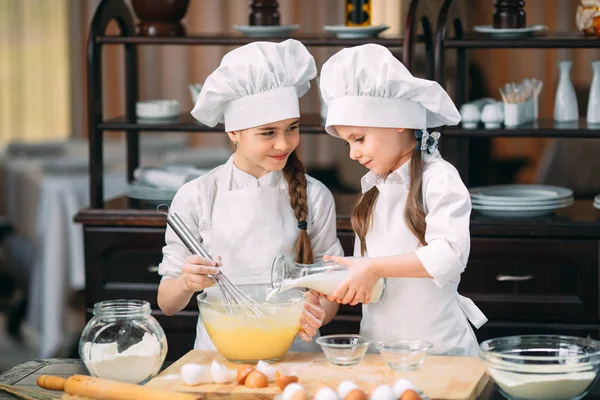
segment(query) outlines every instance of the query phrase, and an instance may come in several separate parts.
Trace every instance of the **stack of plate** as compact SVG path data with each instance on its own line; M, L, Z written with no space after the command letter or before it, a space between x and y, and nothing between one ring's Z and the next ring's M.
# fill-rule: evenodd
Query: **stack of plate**
M557 209L567 207L574 203L573 194L573 190L562 187L542 185L497 185L469 189L472 202L472 208L480 212L484 215L493 217L510 218L536 217L546 215Z
M127 197L144 201L153 205L164 203L170 203L173 199L178 189L180 184L191 180L203 175L210 170L197 169L192 167L178 166L168 166L160 168L148 167L149 168L141 167L134 172L136 179L127 185L126 193ZM167 183L179 182L174 185L164 184L170 176L173 182ZM153 170L157 170L162 175L152 177Z
M164 188L160 188L148 185L144 183L136 181L133 181L127 185L126 193L127 197L140 200L143 200L150 203L170 203L174 197L178 189Z
M599 195L595 196L593 206L594 204L594 208L599 209L600 209L600 193Z

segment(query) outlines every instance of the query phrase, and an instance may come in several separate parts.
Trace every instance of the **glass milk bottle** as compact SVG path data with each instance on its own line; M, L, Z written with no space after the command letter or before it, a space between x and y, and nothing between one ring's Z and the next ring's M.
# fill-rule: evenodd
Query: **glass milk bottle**
M283 291L293 288L303 288L312 289L320 293L327 295L331 295L340 284L345 281L348 274L348 267L339 264L332 261L313 263L315 264L303 264L297 263L287 258L282 255L278 255L273 262L271 274L271 281L273 288L270 296ZM386 278L380 278L371 291L370 303L375 303L381 300L385 291L386 283Z

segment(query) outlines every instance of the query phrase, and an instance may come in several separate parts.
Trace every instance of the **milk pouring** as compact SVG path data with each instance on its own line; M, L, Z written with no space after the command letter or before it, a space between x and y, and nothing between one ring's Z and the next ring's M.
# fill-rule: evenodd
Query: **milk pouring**
M273 290L266 299L268 299L275 294L293 288L303 288L312 289L326 295L331 295L340 284L344 282L348 274L348 268L332 261L322 262L311 264L300 264L290 260L279 254L273 262L272 268L271 279ZM381 278L375 285L371 293L370 303L378 302L382 297L384 293L386 284L386 278Z

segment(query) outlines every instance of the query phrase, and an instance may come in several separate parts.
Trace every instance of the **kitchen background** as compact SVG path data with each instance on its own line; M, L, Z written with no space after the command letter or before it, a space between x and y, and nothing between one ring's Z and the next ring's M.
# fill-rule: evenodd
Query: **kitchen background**
M0 216L7 216L0 233L4 233L0 283L0 372L24 361L36 358L74 355L74 346L85 323L81 300L82 278L67 277L51 271L84 263L80 227L71 222L75 210L88 203L86 136L86 41L92 16L99 0L3 0L0 4L0 145L4 148L0 161ZM568 186L578 195L600 193L600 147L599 139L489 138L489 149L493 161L485 177L487 183L541 183ZM576 90L579 113L584 118L592 79L591 62L600 59L598 49L479 49L468 52L468 99L487 97L500 98L498 89L508 82L518 82L525 78L537 78L544 83L539 106L540 117L552 117L559 76L558 61L572 60L571 79ZM177 99L183 112L192 109L188 84L203 82L231 46L139 46L139 100ZM322 180L335 191L354 192L364 169L348 160L344 144L325 135L305 135L302 140L301 155L313 175ZM235 32L231 25L247 23L248 6L247 0L191 0L183 22L188 32L199 33ZM151 165L174 159L191 148L214 147L229 151L228 139L222 134L152 134L142 135L142 165ZM281 24L300 24L300 32L322 32L324 25L344 24L344 0L280 0ZM575 14L580 0L526 0L527 25L544 24L551 31L576 31ZM107 118L123 114L125 89L122 46L107 46L103 57L104 111ZM109 133L105 156L110 166L107 170L106 195L116 195L125 191L123 136L119 133ZM465 27L492 24L493 0L457 0L451 10L451 18L460 17ZM391 27L385 34L393 35L401 32L408 7L408 0L373 0L373 24L384 23ZM442 0L421 0L417 13L428 17L435 27ZM448 93L455 94L455 52L448 51L444 66ZM302 101L303 112L318 112L320 108L319 94L315 85ZM415 46L414 72L423 77L425 69L423 46ZM72 163L47 162L63 143L68 143L67 154ZM337 48L310 48L319 67ZM41 157L20 156L22 143L46 143L51 144L33 148ZM58 209L49 199L59 203L73 203L72 208ZM47 290L50 285L59 293L60 302ZM44 336L43 332L50 327L55 336ZM58 302L52 307L44 295ZM52 236L66 238L52 243ZM118 32L114 25L108 33Z

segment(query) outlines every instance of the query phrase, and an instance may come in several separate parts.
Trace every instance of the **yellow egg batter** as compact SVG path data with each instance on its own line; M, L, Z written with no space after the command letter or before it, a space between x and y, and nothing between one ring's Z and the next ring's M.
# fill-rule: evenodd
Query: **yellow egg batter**
M300 328L300 318L303 304L294 304L276 311L264 317L252 317L240 312L232 314L225 313L210 309L201 310L202 319L209 335L219 353L229 361L242 361L246 362L262 360L273 360L281 358L287 351L291 345Z

